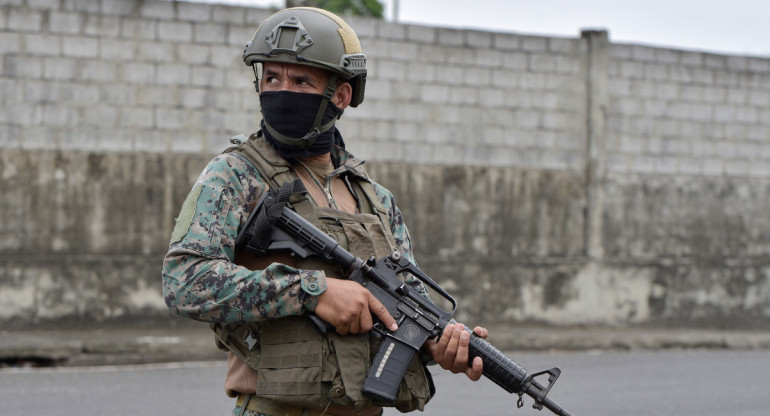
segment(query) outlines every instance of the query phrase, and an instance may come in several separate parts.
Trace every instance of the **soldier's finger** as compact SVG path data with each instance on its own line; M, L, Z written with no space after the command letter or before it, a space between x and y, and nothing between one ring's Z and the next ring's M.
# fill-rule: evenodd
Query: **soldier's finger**
M470 333L464 330L462 330L459 335L457 344L457 348L453 358L452 367L452 371L456 373L463 372L467 369L468 365L468 354L469 356L468 348L470 336Z
M398 326L396 321L390 314L385 306L376 298L370 294L369 297L369 310L376 315L389 330L393 332L397 330Z
M347 324L341 324L340 326L336 326L335 328L337 333L341 335L347 335L349 332L349 327L351 327Z
M442 354L441 361L443 359L443 355L451 339L452 333L454 333L455 326L454 324L450 324L445 327L443 332L436 345L436 351Z
M483 373L483 360L479 357L475 357L472 362L471 366L467 366L465 372L469 379L473 381L478 381Z
M373 325L373 322L372 318L371 313L365 312L360 315L359 325L360 331L361 333L368 332L372 329Z
M452 370L453 372L457 372L455 362L455 358L457 354L461 333L465 332L463 324L456 324L453 330L450 335L449 339L446 345L446 349L444 351L444 356L442 362L442 367L446 369Z
M478 336L483 339L486 339L488 335L488 330L485 328L478 326L477 325L474 329L474 333Z
M354 317L351 321L349 329L349 333L352 334L356 334L360 333L360 314L358 317Z

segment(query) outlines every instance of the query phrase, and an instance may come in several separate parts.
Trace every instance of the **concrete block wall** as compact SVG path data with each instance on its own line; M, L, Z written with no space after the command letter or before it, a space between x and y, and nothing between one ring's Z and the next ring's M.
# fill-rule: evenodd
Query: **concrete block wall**
M268 10L165 1L118 0L22 1L2 0L2 4L3 92L6 105L0 120L7 129L1 143L3 147L26 149L50 148L88 151L213 153L221 150L226 140L216 141L254 126L258 107L248 68L241 64L239 53L259 22L270 14Z
M715 176L733 176L767 178L769 173L768 160L770 129L770 60L766 58L722 55L664 49L635 45L614 45L609 49L612 61L609 70L611 97L608 131L611 138L607 143L609 171L621 173L638 173Z
M604 263L621 264L627 269L647 274L649 318L711 323L726 322L736 325L761 322L770 310L770 281L769 254L770 222L765 214L768 203L768 158L770 154L770 58L734 56L656 48L638 45L612 45L609 49L607 121L603 146L605 152L604 165L598 177L601 181L601 232L597 233L602 246Z
M454 294L463 304L460 318L475 321L624 324L661 322L761 326L770 314L770 224L763 214L768 204L770 144L770 59L715 54L609 43L607 33L588 31L573 39L407 25L351 17L368 58L369 73L365 101L359 108L347 110L339 125L351 151L368 159L372 175L394 192L408 222L421 267ZM259 108L250 70L240 60L242 48L269 11L255 8L156 0L0 0L0 322L19 324L64 321L87 322L167 316L160 292L160 266L175 217L192 183L209 158L226 147L230 136L257 129Z
M368 55L371 72L368 82L366 104L346 115L341 124L346 135L354 137L356 149L369 159L443 165L474 165L530 167L561 169L581 169L584 141L585 83L583 79L581 47L578 39L533 37L504 33L479 32L396 24L375 20L353 19L351 23L361 38L363 48Z

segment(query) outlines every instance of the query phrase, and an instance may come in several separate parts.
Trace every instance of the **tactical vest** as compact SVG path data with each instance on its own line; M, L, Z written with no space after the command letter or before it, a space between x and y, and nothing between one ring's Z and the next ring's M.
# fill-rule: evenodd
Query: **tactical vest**
M417 354L410 364L400 388L396 402L392 404L378 402L360 393L363 382L382 339L373 333L342 336L330 330L325 336L304 316L293 316L247 324L212 324L220 347L232 353L258 372L256 395L263 398L310 408L325 408L328 404L348 406L358 410L368 405L393 406L403 412L422 410L433 394L434 388L429 373ZM317 206L310 196L292 204L293 209L324 232L335 237L341 246L360 258L383 257L395 250L395 240L390 230L387 212L379 201L363 167L359 165L350 171L349 182L359 205L360 214L352 214L335 209ZM265 140L255 134L228 151L236 152L251 161L271 188L276 189L282 184L297 178L289 162L281 158ZM328 277L343 278L347 275L334 262L327 262L313 256L306 259L281 254L259 258L249 253L236 253L235 263L253 270L263 269L275 260L300 269L323 270Z

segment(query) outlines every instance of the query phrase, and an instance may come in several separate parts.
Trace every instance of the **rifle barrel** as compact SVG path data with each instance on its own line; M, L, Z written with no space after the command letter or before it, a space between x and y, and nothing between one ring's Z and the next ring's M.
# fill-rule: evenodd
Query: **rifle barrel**
M555 414L561 416L572 416L552 399L544 397L538 400L544 390L548 389L529 377L528 371L519 365L482 338L474 334L470 329L465 328L471 335L469 346L469 365L476 356L481 357L483 362L483 375L510 393L516 393L521 392L527 382L525 393L536 400L536 405L539 403L550 410Z

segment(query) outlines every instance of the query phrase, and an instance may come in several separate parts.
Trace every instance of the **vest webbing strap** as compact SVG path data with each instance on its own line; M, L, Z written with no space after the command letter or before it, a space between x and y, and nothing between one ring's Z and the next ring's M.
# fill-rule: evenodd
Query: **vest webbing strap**
M325 393L321 387L321 383L313 382L315 381L303 382L290 381L282 382L267 382L263 380L258 380L258 394L263 395L279 396L284 395L294 396L295 395L310 395L323 394Z
M281 184L290 182L298 178L293 172L289 162L281 158L275 150L271 147L266 146L258 147L254 142L259 139L252 136L248 140L241 143L238 149L241 154L254 164L271 189L279 189ZM311 198L307 195L306 198L296 201L292 201L292 206L296 212L305 218L316 226L320 228L320 224L316 221L314 216L309 215L313 210ZM264 153L271 153L267 155Z
M291 356L283 355L273 355L263 354L261 359L273 366L281 368L292 367L300 367L304 368L318 366L319 364L319 359L317 354L307 353L309 354L289 355Z
M388 213L377 196L373 185L369 184L368 186L363 186L361 187L371 207L371 211L379 217L381 224L385 227L388 232L385 233L387 239L392 248L396 248L397 246L389 226L390 224Z
M282 183L289 182L296 177L291 172L291 165L279 156L275 150L271 148L259 148L254 142L259 139L252 135L249 139L242 142L238 147L239 153L248 159L257 169L271 188L278 189ZM272 151L270 155L265 155L262 153Z
M247 158L257 169L271 188L278 189L281 184L292 181L298 177L292 172L291 164L279 156L276 150L268 145L259 146L256 142L261 139L253 135L247 140L242 141L238 147L238 153ZM360 206L361 212L366 212L366 208L371 209L371 213L375 214L380 218L380 222L386 230L390 231L390 222L387 211L379 200L374 188L368 180L368 173L360 166L354 169L355 173L368 181L356 181L360 185L356 187L362 191L367 200L360 203L367 203L368 206ZM293 201L292 206L296 212L319 228L321 224L317 223L315 216L309 214L314 211L311 199L309 196L300 201ZM391 232L387 232L386 237L393 248L397 247Z

